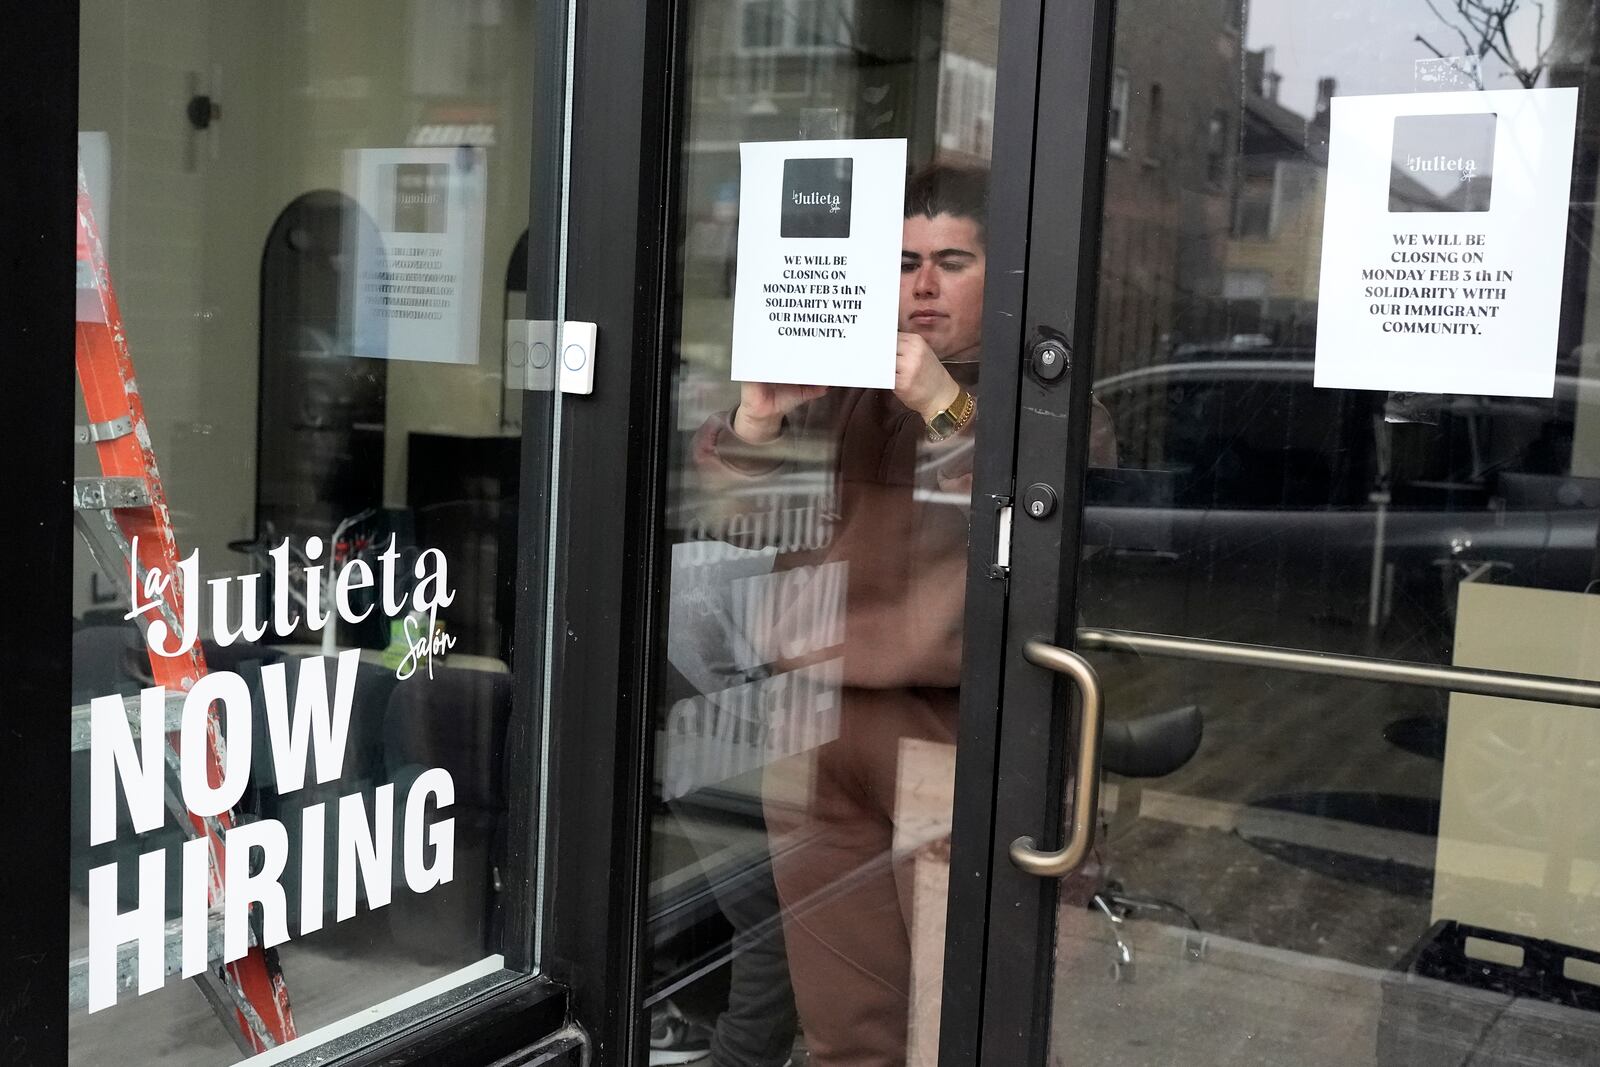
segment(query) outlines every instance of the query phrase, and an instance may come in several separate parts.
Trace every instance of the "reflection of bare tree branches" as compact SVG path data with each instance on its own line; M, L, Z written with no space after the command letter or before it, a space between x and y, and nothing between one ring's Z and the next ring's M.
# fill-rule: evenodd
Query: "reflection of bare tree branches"
M1441 23L1459 37L1467 53L1477 58L1479 66L1478 78L1481 86L1483 60L1491 54L1501 61L1524 88L1533 88L1542 77L1556 43L1555 36L1547 43L1545 38L1546 4L1543 0L1531 0L1537 18L1531 63L1525 63L1518 57L1507 28L1509 20L1523 6L1524 0L1451 0L1454 13L1446 13L1435 0L1424 0L1429 9ZM1440 58L1449 58L1420 33L1413 38Z

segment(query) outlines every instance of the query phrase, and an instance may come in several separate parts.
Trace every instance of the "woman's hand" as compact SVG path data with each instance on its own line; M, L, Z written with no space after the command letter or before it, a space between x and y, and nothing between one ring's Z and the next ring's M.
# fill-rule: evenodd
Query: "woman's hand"
M741 397L733 423L734 434L750 444L764 444L776 439L780 434L784 417L799 406L821 396L827 391L827 387L748 382L741 384Z
M894 392L907 407L916 412L927 422L954 403L961 389L921 335L902 332L898 334Z

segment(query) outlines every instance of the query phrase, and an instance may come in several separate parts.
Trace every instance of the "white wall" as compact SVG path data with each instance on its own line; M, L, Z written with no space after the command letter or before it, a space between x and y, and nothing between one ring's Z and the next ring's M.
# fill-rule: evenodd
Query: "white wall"
M182 552L198 546L207 573L236 573L245 561L225 544L254 533L259 274L263 243L277 215L302 192L344 187L344 152L353 148L404 146L415 125L476 112L492 121L479 364L475 367L393 362L388 367L387 435L383 495L386 504L404 503L407 434L416 430L488 436L500 432L503 280L509 257L527 222L529 4L505 0L360 0L338 4L299 0L83 0L80 129L108 132L111 157L110 264ZM221 104L221 117L208 132L193 134L184 115L193 78ZM79 546L74 611L88 607L92 563ZM91 450L82 449L78 474L98 473Z

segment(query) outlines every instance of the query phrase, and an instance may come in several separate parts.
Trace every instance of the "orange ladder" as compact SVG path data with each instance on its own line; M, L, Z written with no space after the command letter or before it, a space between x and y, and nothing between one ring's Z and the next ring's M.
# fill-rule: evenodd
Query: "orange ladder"
M79 431L79 441L93 444L103 476L76 479L73 490L77 524L98 564L127 603L146 572L153 569L172 577L160 610L175 634L182 614L182 597L192 592L179 588L179 553L124 329L84 176L80 168L77 201L78 306L76 332L76 367L89 425ZM211 968L194 979L242 1052L250 1055L280 1045L297 1036L288 996L274 950L252 945L244 957L221 964L221 937L211 937ZM198 640L190 654L168 658L149 650L153 684L168 689L166 761L169 775L175 777L179 745L178 716L182 697L207 670ZM209 819L189 814L172 788L166 789L168 808L193 836L209 839L211 927L218 934L223 878L223 835L235 822L231 811ZM211 785L220 785L223 741L215 707L208 709L207 766ZM167 974L178 972L178 921L168 924ZM87 708L74 710L74 747L88 746ZM119 989L129 988L137 968L128 952L119 952ZM87 989L85 960L74 960L68 987ZM131 551L137 538L137 560Z

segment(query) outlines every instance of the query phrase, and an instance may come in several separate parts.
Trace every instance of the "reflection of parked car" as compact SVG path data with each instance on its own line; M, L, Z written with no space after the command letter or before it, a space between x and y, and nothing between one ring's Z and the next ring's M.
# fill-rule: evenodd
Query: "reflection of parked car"
M1468 579L1581 591L1594 576L1600 479L1572 475L1572 444L1578 399L1600 403L1600 384L1562 376L1551 399L1456 396L1426 398L1405 408L1385 393L1314 388L1308 350L1254 349L1180 350L1178 360L1111 376L1095 386L1116 424L1122 468L1092 473L1084 534L1092 552L1084 570L1083 616L1096 625L1332 649L1366 625L1382 631L1383 654L1412 659L1447 659L1451 635L1436 630L1454 599L1455 583Z

